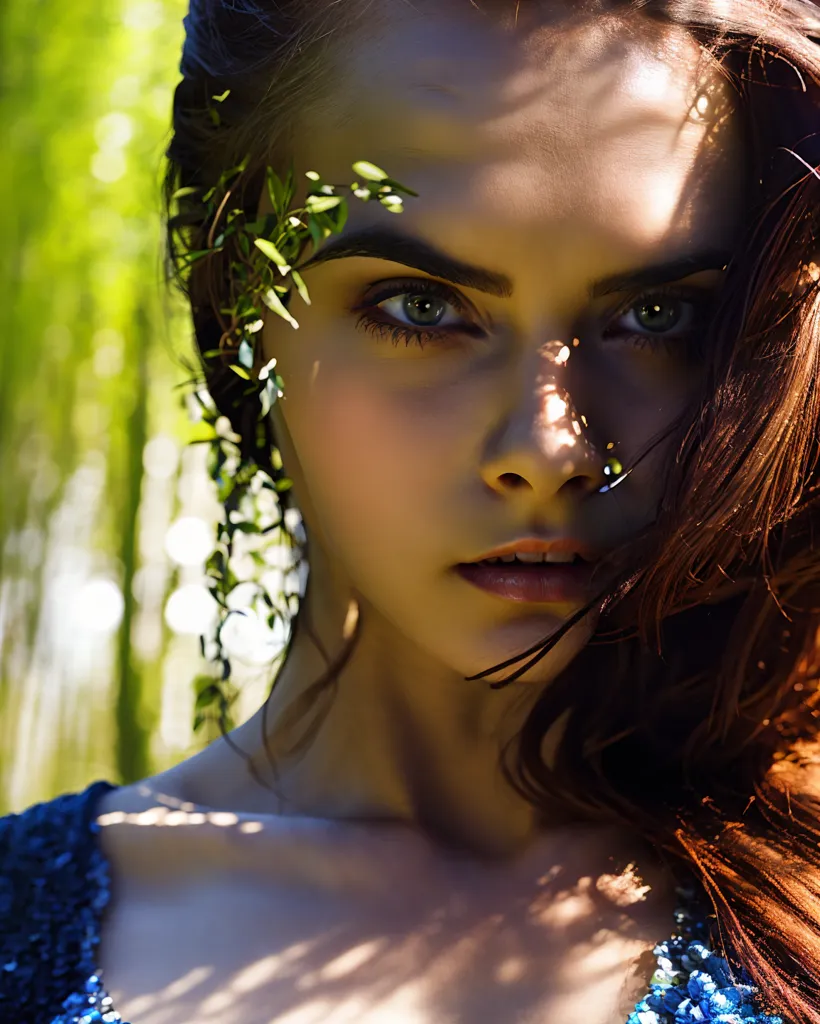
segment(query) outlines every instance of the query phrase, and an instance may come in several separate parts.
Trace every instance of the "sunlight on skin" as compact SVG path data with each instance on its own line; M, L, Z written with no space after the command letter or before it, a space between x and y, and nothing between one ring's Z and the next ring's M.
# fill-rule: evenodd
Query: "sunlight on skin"
M273 954L250 965L239 973L231 983L231 990L235 993L241 993L250 992L280 975L289 962L285 954Z
M355 997L341 1000L319 999L313 1000L277 1017L276 1024L356 1024L369 1007L367 1001ZM424 1017L407 1018L396 1018L396 1024L424 1024Z
M521 957L516 958L511 958L502 962L497 968L494 976L496 981L501 984L512 984L520 980L526 972L527 968L526 962Z
M99 823L104 826L122 824L164 827L195 826L207 823L223 828L231 827L239 824L239 818L231 812L210 812L206 814L198 812L187 812L160 807L156 807L146 811L130 813L116 812L100 815L98 819ZM246 828L242 831L256 831L256 827Z
M341 978L353 972L365 964L378 954L385 946L385 940L375 940L355 947L347 951L341 956L331 961L323 967L319 974L321 980L331 980Z
M516 687L495 691L463 681L554 631L568 608L520 608L469 587L453 566L529 534L573 536L607 552L635 535L655 517L667 452L655 451L615 495L598 500L603 464L615 445L625 465L697 395L702 367L689 350L648 350L634 343L635 326L607 332L619 303L596 282L695 252L730 249L742 224L740 148L730 132L726 147L709 145L713 111L692 93L697 45L680 29L613 32L601 21L557 37L538 22L553 6L531 4L517 36L446 0L382 0L369 27L341 52L332 96L300 124L292 153L297 170L316 167L328 181L349 182L351 163L366 155L420 194L390 226L495 276L495 287L444 289L460 314L433 344L393 345L359 318L385 284L437 275L395 260L357 254L307 270L313 303L301 310L299 332L270 317L262 341L285 379L285 396L270 414L310 541L312 590L305 602L312 629L331 653L364 622L336 700L304 758L283 765L281 807L226 744L214 744L167 782L187 803L152 793L109 823L137 884L119 936L121 961L138 973L140 942L165 942L169 958L132 982L139 993L211 961L219 975L188 997L185 1019L232 1024L261 1005L277 1024L415 1024L460 1019L610 1021L627 971L671 929L674 893L660 866L635 869L652 855L630 831L596 827L585 836L543 820L499 779L498 756L515 698L549 683L585 646L596 623L584 620ZM271 695L269 728L327 667L309 636L301 632ZM267 776L260 712L231 737ZM385 224L383 209L353 202L346 232ZM718 268L699 290L717 292L723 281ZM549 763L557 737L551 733L541 747ZM497 976L506 986L496 1012Z
M131 1008L131 1015L138 1017L147 1013L155 1007L160 1007L182 997L206 981L213 973L213 967L202 966L193 969L154 995L139 997L133 1001Z
M619 906L629 906L645 898L651 891L651 886L647 884L641 885L641 878L636 864L629 864L621 875L609 874L601 874L595 884L598 891L602 893L612 902Z
M129 1015L161 1024L173 1024L175 1011L187 1005L192 1019L232 1024L239 998L250 999L283 986L287 994L272 1020L308 1020L323 1007L322 1024L368 1019L380 1022L426 1022L434 1012L440 1020L446 994L458 978L466 982L489 956L485 980L504 986L537 987L540 975L535 963L520 952L520 927L541 928L550 952L547 961L555 977L555 1008L562 1004L561 986L569 987L580 971L589 989L607 992L607 973L621 971L635 940L613 936L612 927L604 924L588 940L578 940L593 909L593 886L619 907L639 902L650 890L642 882L632 861L621 872L568 878L569 889L561 882L569 868L560 862L536 876L516 927L505 910L475 911L471 893L501 885L501 873L485 873L464 862L460 886L453 888L430 874L427 884L429 907L423 898L399 934L385 932L372 938L372 929L386 926L366 918L348 934L340 931L335 953L326 943L336 928L324 925L318 938L294 943L276 953L269 953L236 970L213 991L208 984L215 968L202 963L194 970L188 969L178 980L128 1004ZM238 814L180 810L156 804L151 808L101 815L100 824L157 828L169 823L175 835L191 821L223 832L240 831L248 824L264 829L267 823L260 819L245 821ZM313 846L322 839L315 835L295 850L302 866L313 861ZM335 870L344 859L344 848L326 858ZM235 900L235 928L243 929L243 912ZM565 947L573 950L571 970L561 954ZM257 901L252 885L241 898ZM208 947L208 958L218 955L219 943ZM319 865L314 863L307 873L315 877ZM277 846L288 846L287 834ZM247 878L240 861L235 867ZM162 795L153 799L174 802Z
M577 922L583 921L590 913L590 899L588 894L593 885L593 880L588 877L579 879L576 891L550 892L534 899L529 909L529 916L538 923L551 929L565 929Z

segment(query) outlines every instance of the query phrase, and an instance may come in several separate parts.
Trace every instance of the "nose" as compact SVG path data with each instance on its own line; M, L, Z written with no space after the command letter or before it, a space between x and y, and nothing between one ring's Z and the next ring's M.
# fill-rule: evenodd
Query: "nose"
M604 470L606 458L590 440L588 425L576 409L569 393L559 380L560 373L539 373L535 384L524 385L522 397L511 407L488 440L481 469L482 479L491 490L500 495L541 507L553 501L560 494L579 498L600 488L606 481Z

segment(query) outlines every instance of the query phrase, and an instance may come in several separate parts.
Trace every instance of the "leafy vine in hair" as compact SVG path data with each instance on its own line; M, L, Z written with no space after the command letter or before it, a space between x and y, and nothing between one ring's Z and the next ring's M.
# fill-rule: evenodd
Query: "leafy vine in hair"
M234 404L257 407L258 442L266 436L262 423L284 391L284 380L275 372L276 358L261 365L259 344L266 310L278 315L294 329L300 327L291 308L294 292L309 306L311 298L298 266L307 249L316 249L328 236L342 232L349 214L345 189L364 202L377 200L391 213L403 212L402 195L418 195L369 161L358 161L352 168L357 180L348 185L329 184L315 171L305 172L310 184L304 206L294 207L295 188L293 167L283 181L270 166L266 170L266 183L272 211L251 221L230 199L249 163L248 158L222 174L215 186L200 196L200 188L181 187L172 198L194 222L210 225L205 247L173 254L176 271L183 277L194 264L223 251L231 238L228 304L218 310L222 332L218 348L200 353L204 361L221 361L245 383ZM256 594L255 609L270 629L292 612L292 602L279 606L258 578L244 579L235 571L236 535L261 538L285 533L284 513L277 496L293 486L283 471L281 456L275 448L269 454L275 477L241 453L239 436L233 431L230 419L219 412L207 388L206 375L202 372L183 384L183 403L202 435L189 443L209 445L208 470L226 514L218 526L215 547L205 564L208 586L218 608L213 636L200 636L201 654L215 669L195 676L194 732L210 721L224 732L234 728L233 710L239 691L231 679L231 665L221 634L232 615L248 615L247 607L231 606L230 595L241 584L251 584ZM271 567L258 549L245 552L258 571ZM219 126L218 108L210 107L211 120ZM211 99L220 104L230 95L228 91Z

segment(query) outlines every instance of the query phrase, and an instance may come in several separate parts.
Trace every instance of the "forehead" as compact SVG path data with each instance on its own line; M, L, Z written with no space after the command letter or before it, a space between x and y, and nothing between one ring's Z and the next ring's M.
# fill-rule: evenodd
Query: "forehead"
M458 246L460 232L469 233L479 211L487 232L515 233L517 246L546 239L570 248L612 242L637 256L661 244L685 252L691 242L726 242L740 219L741 140L730 87L717 70L703 61L700 47L685 30L633 14L628 20L603 12L579 20L565 16L555 4L522 3L518 21L479 10L468 0L435 0L437 4L382 0L377 17L357 23L335 55L332 90L303 117L295 144L297 167L317 169L328 180L348 182L353 161L370 159L421 194L407 205L407 217L433 236L445 210L449 234ZM375 203L350 213L363 223L385 216Z

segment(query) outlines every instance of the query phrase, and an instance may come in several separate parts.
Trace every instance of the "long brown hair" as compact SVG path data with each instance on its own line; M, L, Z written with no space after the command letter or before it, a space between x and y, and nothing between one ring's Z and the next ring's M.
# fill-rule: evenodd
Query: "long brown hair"
M625 0L608 5L620 17L637 11L687 28L734 86L748 142L750 194L747 235L734 260L706 346L708 363L704 392L679 430L676 453L653 528L618 555L626 568L602 615L594 640L541 694L504 768L511 782L537 807L629 826L675 863L695 872L711 898L721 945L761 989L764 1007L793 1021L820 1024L820 629L820 509L820 9L814 0ZM289 140L304 105L322 100L335 47L368 5L346 4L344 19L330 0L192 0L174 112L166 187L170 247L201 248L211 226L170 217L171 197L180 186L211 187L227 167L250 157L237 194L252 215L266 164L287 165ZM221 331L218 309L230 253L209 257L182 284L190 298L199 351L216 348ZM210 367L209 390L241 435L245 454L264 467L273 438L269 418L261 449L252 413L245 423L232 407L237 375ZM567 723L551 768L542 757L543 736L562 715ZM208 114L209 98L230 88L217 130ZM323 681L338 674L342 658Z

